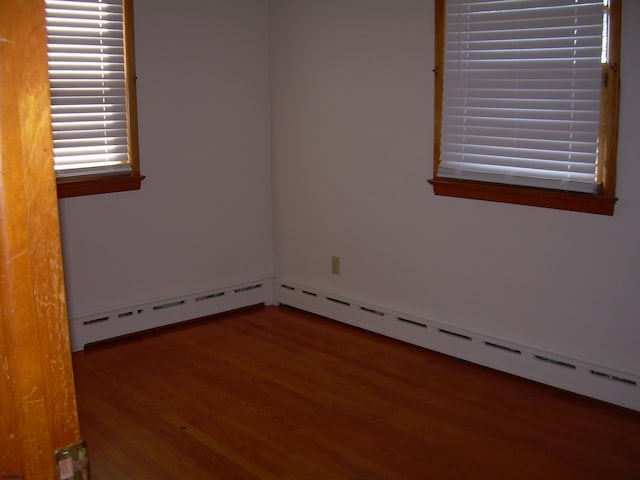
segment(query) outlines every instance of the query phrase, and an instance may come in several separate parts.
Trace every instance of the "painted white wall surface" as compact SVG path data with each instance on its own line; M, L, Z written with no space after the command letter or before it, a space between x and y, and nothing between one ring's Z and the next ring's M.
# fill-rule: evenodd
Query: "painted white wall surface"
M614 217L435 196L426 181L433 173L433 2L422 0L275 0L270 3L270 45L275 213L276 267L279 278L491 336L634 373L640 373L640 211L640 163L638 159L640 59L640 2L623 3L622 88L619 143L617 203ZM330 260L333 255L341 257L341 275L331 275Z
M615 215L611 217L435 196L426 181L431 176L433 157L433 2L425 0L135 0L139 120L142 173L147 176L140 191L60 200L61 222L69 311L73 317L258 279L275 273L282 279L497 338L640 375L640 321L640 163L637 159L640 69L640 2L623 3L623 47L617 202ZM333 255L341 257L341 275L330 274Z
M273 274L268 55L268 6L266 0L198 0L182 1L160 0L135 0L135 24L141 166L146 178L140 191L65 199L60 202L64 260L69 309L72 317L253 280Z

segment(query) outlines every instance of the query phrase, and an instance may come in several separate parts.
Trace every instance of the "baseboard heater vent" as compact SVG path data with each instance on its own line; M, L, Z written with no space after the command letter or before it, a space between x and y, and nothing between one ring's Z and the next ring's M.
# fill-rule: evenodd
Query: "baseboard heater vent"
M637 382L636 381L625 378L620 377L602 372L593 370L590 370L590 373L593 375L610 380L623 383L628 385L637 386Z
M234 289L234 293L240 293L258 289L262 288L262 284L254 284L256 285L252 285L241 287Z
M384 312L382 312L378 310L362 306L360 306L360 310L379 316L383 316L385 315Z
M576 370L576 366L570 363L563 361L536 354L534 357L535 359L555 365L563 367L572 369Z
M496 343L485 341L484 343L486 346L509 352L520 355L522 354L521 350L520 350L502 345Z
M160 310L180 306L185 304L185 300L177 300L179 301L175 301L158 305L153 306L153 310Z
M132 317L133 316L142 314L144 310L142 309L135 309L137 310L132 310L118 314L118 318Z
M462 334L458 333L448 330L440 328L438 330L439 334L440 333L454 337L455 337L469 341L472 341L472 337Z
M414 315L370 304L333 292L324 292L315 288L285 280L275 292L274 302L284 304L432 350L529 379L640 411L640 374L634 374L561 354L542 350L485 334L464 329L457 325L449 325Z
M70 321L71 342L73 351L81 350L88 344L158 327L204 317L227 311L258 304L272 304L272 278L267 278L245 284L219 288L143 304L76 318L72 317Z
M401 317L396 317L397 320L401 322L403 322L407 324L413 325L424 328L427 328L427 325L424 323L408 319Z
M104 316L106 317L102 317L89 320L83 321L83 325L90 325L99 323L104 322L109 320L111 318L108 316Z
M195 298L195 301L198 302L204 301L216 298L218 298L225 295L225 292L216 292L218 293L213 293L201 296Z
M332 297L326 297L326 299L330 302L337 304L339 304L348 307L352 305L348 302Z

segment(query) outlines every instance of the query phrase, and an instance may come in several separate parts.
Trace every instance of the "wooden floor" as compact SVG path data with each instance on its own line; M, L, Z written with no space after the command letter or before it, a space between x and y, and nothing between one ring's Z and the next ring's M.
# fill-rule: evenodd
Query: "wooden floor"
M322 480L525 479L640 479L640 414L463 362L286 307L261 307L101 345L73 355L82 434L89 446L93 480L258 479Z

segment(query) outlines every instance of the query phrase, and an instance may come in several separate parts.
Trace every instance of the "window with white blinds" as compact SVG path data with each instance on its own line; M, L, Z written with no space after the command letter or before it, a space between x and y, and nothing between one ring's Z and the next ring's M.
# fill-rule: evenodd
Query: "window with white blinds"
M602 182L599 145L603 68L608 50L608 2L589 0L446 0L444 39L444 62L440 155L436 175L440 177L591 193L597 193Z
M54 145L54 166L58 179L62 178L131 173L131 159L129 149L124 17L122 0L46 0L49 67Z

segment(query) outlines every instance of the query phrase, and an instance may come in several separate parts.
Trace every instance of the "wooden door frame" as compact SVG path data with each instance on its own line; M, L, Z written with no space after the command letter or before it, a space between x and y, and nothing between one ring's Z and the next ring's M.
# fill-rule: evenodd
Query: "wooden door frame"
M44 0L2 0L0 4L0 454L0 479L57 479L54 450L80 441L72 367L62 265L55 177L53 169Z

